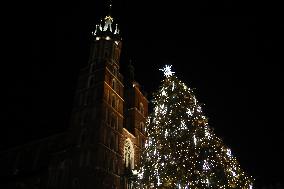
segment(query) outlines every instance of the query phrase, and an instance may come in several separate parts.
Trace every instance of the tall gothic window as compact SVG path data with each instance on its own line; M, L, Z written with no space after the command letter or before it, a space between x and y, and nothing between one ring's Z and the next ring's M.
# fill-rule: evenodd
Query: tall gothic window
M112 79L111 84L112 89L116 90L116 83L115 79Z
M117 67L115 65L113 68L113 72L114 76L117 76Z
M93 62L90 66L90 73L93 73L95 69L95 64Z
M118 151L119 145L119 140L118 135L115 135L115 151Z
M114 109L116 106L116 102L115 95L112 95L111 104L111 105Z
M106 106L105 118L105 122L108 123L109 115L108 108Z
M144 123L142 122L140 122L140 130L142 133L146 131L145 130Z
M133 145L130 139L129 138L125 140L124 149L124 157L125 167L129 168L134 169L134 150Z
M115 128L116 126L116 116L113 114L112 113L111 120L111 124L110 124L112 128Z
M110 149L114 150L115 148L115 137L113 133L111 135L110 148Z
M95 82L95 80L94 76L90 76L88 82L88 87L89 87L93 86L94 82Z
M144 115L144 108L143 103L140 102L139 107L139 109L140 113Z

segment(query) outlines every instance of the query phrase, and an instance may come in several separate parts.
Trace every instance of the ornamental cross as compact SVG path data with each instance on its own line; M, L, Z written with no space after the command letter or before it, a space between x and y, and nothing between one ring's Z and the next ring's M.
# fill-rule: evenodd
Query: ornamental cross
M172 65L165 65L165 67L161 69L158 69L162 71L163 71L165 76L167 77L171 76L176 72L172 72L171 69Z

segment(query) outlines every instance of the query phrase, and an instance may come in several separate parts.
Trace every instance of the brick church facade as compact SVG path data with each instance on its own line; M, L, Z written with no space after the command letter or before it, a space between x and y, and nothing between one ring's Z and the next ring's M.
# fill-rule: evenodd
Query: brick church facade
M0 175L7 179L4 183L5 188L31 188L89 189L93 188L106 189L128 189L132 188L131 179L134 170L139 166L141 149L144 144L146 139L145 126L146 118L148 114L148 102L139 85L134 79L133 67L130 64L128 77L124 78L120 71L120 58L122 43L118 25L114 23L113 17L109 14L96 26L96 28L92 35L91 47L88 65L81 70L75 95L70 129L64 133L59 134L12 149L0 154L1 162L6 164L1 167Z

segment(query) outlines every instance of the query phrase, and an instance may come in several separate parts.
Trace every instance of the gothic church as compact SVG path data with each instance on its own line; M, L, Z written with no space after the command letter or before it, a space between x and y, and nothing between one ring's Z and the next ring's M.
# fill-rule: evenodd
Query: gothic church
M148 112L148 102L139 85L134 79L131 67L129 77L124 78L120 71L120 58L122 43L118 24L114 24L114 19L109 13L100 22L92 33L91 47L88 65L80 71L71 119L71 125L69 130L65 132L9 150L0 154L1 162L5 164L1 168L0 174L6 181L0 184L0 188L20 188L81 189L132 189L131 178L140 161L140 156L141 148L144 144L146 139L145 127L145 123Z

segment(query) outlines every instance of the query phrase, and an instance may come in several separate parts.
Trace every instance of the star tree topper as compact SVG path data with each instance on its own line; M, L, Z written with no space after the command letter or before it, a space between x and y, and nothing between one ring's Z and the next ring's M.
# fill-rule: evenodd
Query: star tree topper
M176 72L172 72L171 69L172 65L165 65L165 67L161 69L158 69L164 72L164 76L167 77L171 76Z

